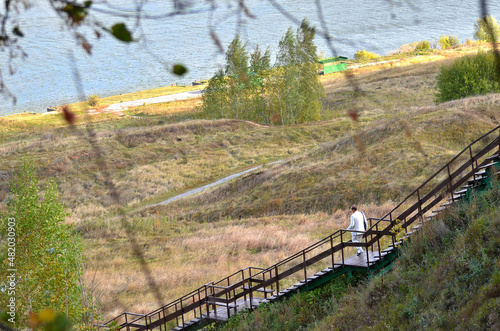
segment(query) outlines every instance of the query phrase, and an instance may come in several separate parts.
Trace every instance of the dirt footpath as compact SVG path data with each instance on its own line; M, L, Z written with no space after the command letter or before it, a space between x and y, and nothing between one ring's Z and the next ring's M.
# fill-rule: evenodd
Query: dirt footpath
M101 113L112 112L121 113L128 108L151 104L182 100L199 97L202 95L202 90L194 90L196 91L191 91L173 94L156 97L136 100L118 103L112 104L105 108L95 111ZM89 111L91 114L92 112L90 109Z

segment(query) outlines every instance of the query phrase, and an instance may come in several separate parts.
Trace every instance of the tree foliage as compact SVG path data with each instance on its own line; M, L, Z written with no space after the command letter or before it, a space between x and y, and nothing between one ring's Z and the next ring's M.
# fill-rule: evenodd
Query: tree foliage
M489 42L498 41L500 38L500 28L497 21L493 16L494 15L490 15L484 17L477 20L474 26L474 38L477 40Z
M449 66L443 66L440 71L437 81L437 85L436 102L444 102L457 99L494 92L500 92L500 85L498 80L496 63L494 54L490 52L489 53L481 52L476 55L463 57L456 60Z
M441 49L445 49L455 47L460 45L460 43L459 39L455 36L449 35L443 35L445 34L441 35L438 42L441 48Z
M13 182L12 189L13 197L8 203L8 218L3 219L5 223L14 220L15 226L11 227L15 233L15 255L11 266L15 270L16 278L15 293L10 293L15 297L16 307L16 326L28 327L31 313L39 313L48 309L58 312L64 313L74 321L81 320L83 310L81 297L82 293L79 284L81 252L81 245L69 226L63 223L67 214L63 205L60 201L56 184L52 181L45 187L42 194L34 169L29 161L24 161L19 170ZM2 245L0 252L2 262L7 261L7 247ZM0 301L5 308L9 297L2 295ZM6 239L8 226L2 226L2 237ZM2 272L2 280L6 279L4 272Z
M257 46L249 56L245 45L238 36L229 45L226 57L226 67L224 74L220 71L211 78L203 96L202 110L211 118L232 118L252 120L265 123L282 124L290 124L318 120L320 115L324 93L323 85L319 82L317 48L314 43L315 29L304 19L295 34L291 27L280 41L275 68L271 67L271 57L269 49L264 52Z
M355 53L354 58L357 61L365 61L373 59L381 57L380 56L380 55L375 53L369 52L365 50L359 50Z

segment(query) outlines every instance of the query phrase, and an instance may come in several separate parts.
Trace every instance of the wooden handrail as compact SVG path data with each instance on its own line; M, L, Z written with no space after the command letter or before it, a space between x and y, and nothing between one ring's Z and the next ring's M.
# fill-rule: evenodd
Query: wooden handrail
M449 194L459 188L472 177L475 181L475 174L480 167L486 165L489 161L485 159L479 164L478 161L498 146L500 155L500 126L498 126L471 143L411 193L389 212L381 218L368 217L371 225L366 231L361 231L342 229L267 268L249 267L244 268L218 281L210 282L195 290L145 315L125 312L104 324L107 325L124 317L125 323L119 324L119 328L135 327L137 331L155 328L176 319L181 318L184 326L184 315L199 308L201 317L204 308L208 315L208 299L224 303L231 303L248 295L252 298L260 289L276 285L279 292L279 281L303 270L307 283L307 267L331 256L333 266L335 253L341 252L342 260L334 265L344 265L344 248L353 246L372 247L377 243L380 256L380 240L387 236L391 236L394 244L394 234L390 232L398 219L402 221L401 226L406 230L410 225L429 211ZM499 134L473 155L472 147L498 130ZM362 233L366 241L362 242L344 241L346 233ZM451 165L467 153L469 158L454 171L450 170ZM441 175L446 179L441 180L425 193L423 188ZM417 201L400 212L397 212L402 206L413 198ZM319 248L323 249L313 257L305 258L307 254ZM282 269L285 265L292 262L296 264L286 269ZM127 320L128 315L138 317L131 321ZM103 327L103 323L95 326ZM219 296L227 295L225 299ZM227 286L220 285L227 282ZM153 317L157 319L151 323ZM248 276L244 275L247 270ZM140 323L144 318L144 323Z

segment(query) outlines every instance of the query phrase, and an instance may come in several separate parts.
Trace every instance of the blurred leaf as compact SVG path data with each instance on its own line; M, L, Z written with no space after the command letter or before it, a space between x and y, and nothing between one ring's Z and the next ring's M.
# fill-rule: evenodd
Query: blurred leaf
M86 8L88 8L92 5L92 1L85 1L84 4Z
M92 45L88 44L90 43L82 42L81 46L82 44L82 46L89 55L91 55L91 53Z
M175 75L182 76L188 71L186 67L180 64L176 64L173 66L173 70L172 70Z
M357 111L352 111L352 110L348 112L348 116L351 117L352 120L357 121L358 121L358 117L359 115Z
M20 29L18 29L20 28L16 26L15 28L14 26L13 33L16 35L20 37L24 37L24 35Z
M68 106L64 106L62 110L63 112L63 116L66 121L67 121L70 126L73 126L75 122L75 118L76 118L75 114L72 112L71 111Z
M65 7L61 9L61 11L67 14L69 19L73 22L71 23L77 25L81 23L85 18L87 14L86 7L84 7L74 4L70 4L68 3Z
M130 32L124 23L117 23L111 28L111 32L115 38L124 42L132 42L133 40L132 36Z
M55 319L57 315L55 311L53 309L47 308L45 309L44 309L38 313L38 319L42 322L53 322Z

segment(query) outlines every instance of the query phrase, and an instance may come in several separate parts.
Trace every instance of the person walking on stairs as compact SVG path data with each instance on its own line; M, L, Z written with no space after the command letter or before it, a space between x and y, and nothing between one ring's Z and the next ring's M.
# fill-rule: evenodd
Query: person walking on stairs
M347 230L360 231L366 231L367 227L366 217L363 212L357 210L357 208L354 204L351 209L352 214L350 220L350 224ZM352 242L361 242L362 240L363 234L358 232L351 232L352 238ZM357 247L357 257L364 252L362 247Z

